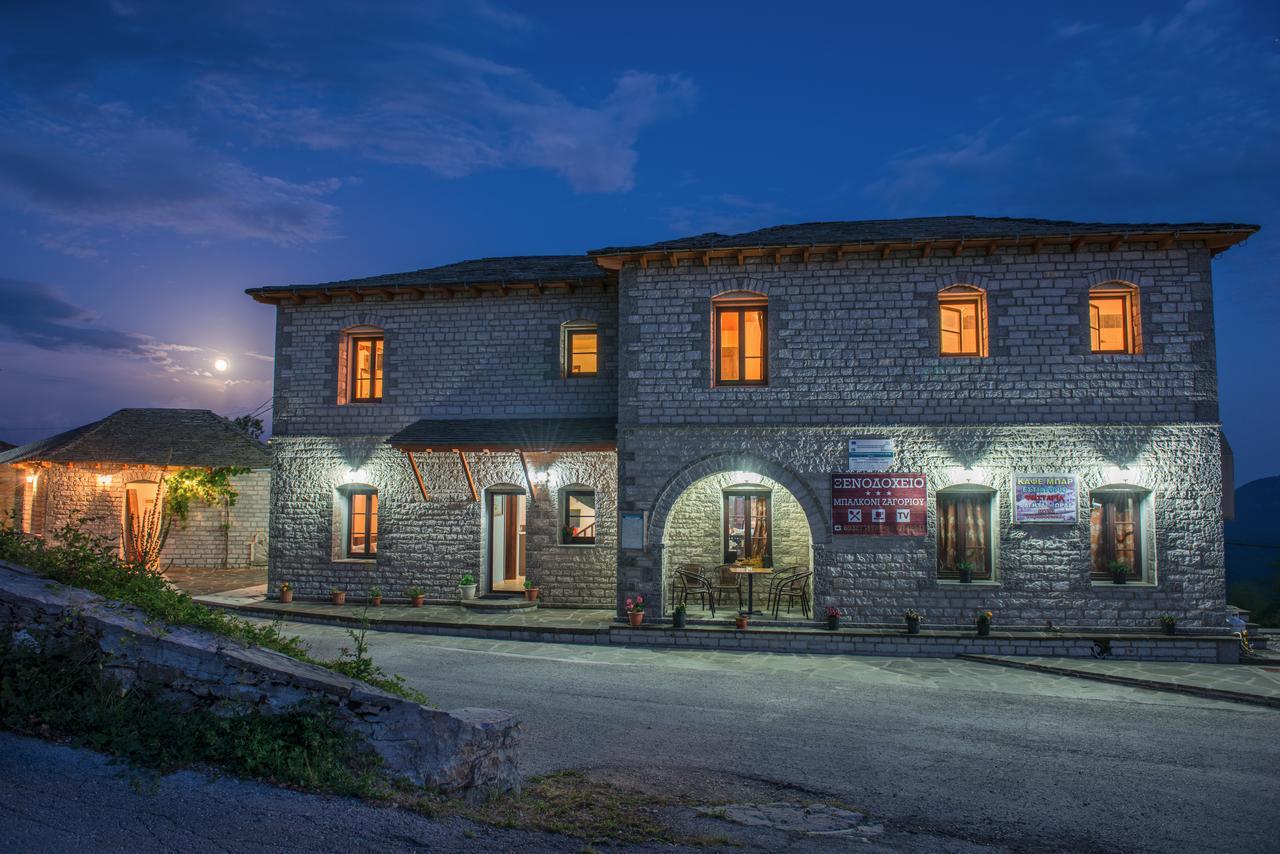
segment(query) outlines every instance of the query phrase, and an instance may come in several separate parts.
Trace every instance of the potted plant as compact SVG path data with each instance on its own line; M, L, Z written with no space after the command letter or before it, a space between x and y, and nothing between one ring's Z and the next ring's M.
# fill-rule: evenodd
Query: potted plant
M687 613L686 605L683 603L676 605L672 616L673 628L678 629L682 629L686 627Z
M638 627L642 624L644 616L644 601L643 596L638 595L633 598L629 597L626 599L624 609L632 627Z
M283 582L279 590L279 601L283 604L289 604L292 602L294 593L291 584L288 582Z
M918 634L920 630L920 625L923 615L919 612L913 609L908 609L903 614L906 624L908 634Z
M1109 568L1115 584L1125 584L1130 570L1129 564L1123 561L1114 560L1109 563Z
M338 588L332 588L330 592L331 594L331 600L332 604L341 606L345 604L346 591Z
M540 588L533 585L532 581L526 578L524 585L525 598L529 601L536 601L539 596Z
M380 587L375 586L370 589L370 598L371 604L375 607L381 606L383 597L383 592Z
M956 564L956 568L961 583L971 583L973 579L974 564L969 561L961 561Z
M423 606L425 598L425 592L421 587L409 587L405 592L412 602L412 607L418 608Z
M735 618L735 623L737 630L744 631L748 629L749 619L749 615L745 612L739 612Z
M461 592L462 599L471 600L476 598L477 583L473 575L469 573L464 573L459 580L458 586Z
M984 637L989 635L993 616L993 612L989 610L978 611L976 625L976 632L978 636Z
M838 630L841 613L837 607L828 605L826 609L826 629L833 631Z
M1158 618L1165 635L1174 635L1176 631L1177 620L1174 616L1168 613L1164 613Z

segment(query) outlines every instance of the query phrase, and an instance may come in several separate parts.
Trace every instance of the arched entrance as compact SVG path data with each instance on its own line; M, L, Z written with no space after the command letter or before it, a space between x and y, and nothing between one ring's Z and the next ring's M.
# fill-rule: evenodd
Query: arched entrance
M663 613L670 613L677 604L686 604L689 619L729 618L742 610L754 610L757 619L813 620L814 538L813 516L817 506L807 485L789 472L763 460L737 458L705 460L689 468L670 483L657 504L651 534L661 545Z

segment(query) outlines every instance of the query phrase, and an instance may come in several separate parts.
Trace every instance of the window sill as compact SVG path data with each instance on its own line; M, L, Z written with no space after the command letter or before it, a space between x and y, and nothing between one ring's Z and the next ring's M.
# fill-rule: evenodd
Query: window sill
M962 582L957 580L945 579L935 579L936 583L941 586L956 587L1000 587L1002 583L998 580L977 580L969 582Z
M1104 581L1091 581L1091 587L1100 588L1137 588L1150 589L1158 586L1157 582L1127 582L1120 584L1114 582Z
M374 565L378 562L376 558L339 558L331 561L332 563L339 564L363 564Z
M596 543L557 543L557 548L574 548L578 549L595 548L599 545Z

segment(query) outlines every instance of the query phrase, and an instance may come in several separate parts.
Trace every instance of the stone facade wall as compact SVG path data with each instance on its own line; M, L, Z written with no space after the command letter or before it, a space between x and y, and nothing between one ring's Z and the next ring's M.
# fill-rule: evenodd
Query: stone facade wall
M23 569L0 563L0 630L13 645L48 654L72 646L91 645L105 676L126 690L139 689L190 708L211 708L221 713L280 712L315 703L332 710L338 725L362 738L383 759L383 774L447 793L479 798L519 788L517 752L520 724L508 711L466 708L452 712L430 709L318 666L192 629L159 625L138 610L84 591L48 581Z
M103 463L94 468L53 465L40 469L34 487L26 484L24 470L19 472L23 501L30 502L31 532L53 538L60 529L71 522L118 544L122 542L126 485L136 481L158 482L165 470L161 467ZM186 523L175 524L161 557L161 567L238 568L250 566L251 554L260 562L265 558L271 473L265 468L231 479L239 497L234 508L210 507L194 502Z
M616 291L583 288L569 295L554 291L538 297L523 291L504 297L493 296L386 300L367 297L357 304L339 296L329 305L279 305L277 313L273 435L389 435L421 418L532 416L609 416L615 414L618 352ZM381 403L337 404L342 330L355 326L372 326L384 331L384 389ZM599 376L567 379L561 376L561 325L578 319L597 323L600 345Z
M1162 423L1218 420L1209 253L1201 249L1158 250L1153 246L1114 252L1018 248L985 255L880 258L869 253L800 263L748 259L745 267L723 262L624 267L619 282L623 353L631 354L618 385L621 424L749 424ZM710 299L717 294L742 289L768 296L769 386L712 388ZM1139 286L1143 352L1133 355L1091 354L1086 304L1090 287L1114 279ZM986 358L940 357L937 292L954 284L971 284L986 290L991 354Z
M457 580L465 572L484 580L487 561L484 500L490 489L526 492L523 471L516 453L467 454L481 500L473 502L457 454L415 454L430 500L425 502L405 454L385 444L386 437L288 437L272 438L275 466L269 587L273 596L287 580L300 598L327 597L332 588L344 589L357 600L377 585L389 599L404 598L407 587L422 587L431 600L457 600ZM611 452L527 454L531 472L546 472L547 482L537 486L526 519L526 572L547 605L609 607L614 601L616 586L616 455ZM343 486L355 470L378 491L379 541L376 559L345 558ZM561 493L570 484L594 488L597 498L597 537L595 546L559 546Z
M1108 626L1153 629L1160 613L1170 612L1186 627L1222 628L1225 609L1219 432L1215 424L1185 424L1124 427L1043 425L924 427L638 427L620 431L622 507L651 512L647 550L619 552L619 599L641 592L646 598L664 595L663 556L666 547L681 548L679 539L666 543L684 491L712 473L744 470L768 476L792 494L803 509L814 546L815 595L818 606L837 605L857 624L900 624L902 611L909 607L925 612L930 625L969 626L977 609L993 609L1003 627L1042 628L1048 619L1060 628ZM847 439L859 436L892 436L897 442L896 472L923 472L928 479L928 532L925 538L832 536L830 475L847 469ZM1089 492L1108 483L1109 468L1129 465L1133 484L1150 490L1149 583L1120 586L1090 581ZM938 580L935 511L937 490L953 484L966 464L982 471L981 482L997 491L995 579L989 583L964 584ZM1011 524L1011 475L1032 472L1075 472L1080 480L1080 512L1075 525L1018 527Z

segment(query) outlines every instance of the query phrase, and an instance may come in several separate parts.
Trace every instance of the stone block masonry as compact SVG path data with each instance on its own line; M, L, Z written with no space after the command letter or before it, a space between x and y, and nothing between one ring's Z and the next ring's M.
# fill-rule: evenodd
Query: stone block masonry
M332 710L340 726L360 736L382 758L385 775L442 792L476 799L518 788L519 721L509 712L487 709L433 710L325 669L199 631L158 625L139 611L82 590L50 582L19 567L0 563L0 628L13 643L46 650L87 642L96 646L105 676L126 688L138 687L189 707L213 708L220 711L277 713L316 702Z

